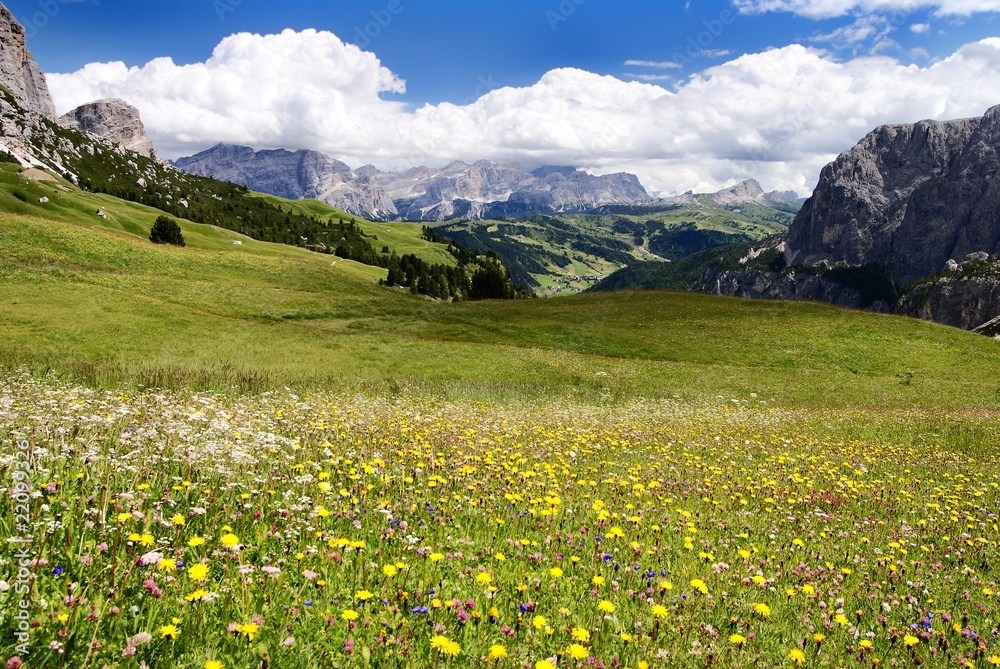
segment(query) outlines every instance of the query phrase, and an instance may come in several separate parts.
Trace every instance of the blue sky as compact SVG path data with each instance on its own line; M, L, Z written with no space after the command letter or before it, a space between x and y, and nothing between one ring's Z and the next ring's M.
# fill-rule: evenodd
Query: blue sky
M236 32L275 33L287 28L329 30L344 40L374 51L385 65L408 81L404 99L411 103L463 102L493 86L527 86L537 81L546 71L568 66L627 79L631 75L656 78L667 86L724 59L794 43L815 44L847 57L876 46L874 39L843 45L815 39L854 24L857 13L817 20L787 12L741 15L728 0L693 0L689 3L658 0L476 0L368 0L345 2L238 0L7 0L6 5L29 30L29 46L45 72L71 72L90 62L121 60L130 65L141 65L158 56L170 56L178 64L205 60L222 38ZM889 37L897 44L882 51L910 63L950 55L957 46L1000 33L996 12L968 17L933 17L932 7L898 15L899 24ZM625 65L627 61L678 62L684 67L667 69ZM914 23L931 26L923 35L908 30Z
M46 73L60 113L96 97L122 97L138 107L160 153L175 158L223 141L263 148L318 148L356 167L368 162L390 169L481 158L572 165L601 173L620 170L637 173L651 191L663 194L725 186L753 176L770 188L810 190L822 165L880 123L979 115L1000 99L1000 0L692 0L686 3L648 0L524 0L486 1L374 0L335 2L240 0L4 0L26 28L31 51Z

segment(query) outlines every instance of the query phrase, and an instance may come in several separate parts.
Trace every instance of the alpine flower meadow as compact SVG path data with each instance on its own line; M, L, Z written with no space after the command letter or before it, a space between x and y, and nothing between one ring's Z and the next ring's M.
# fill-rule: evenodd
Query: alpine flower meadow
M1000 665L1000 574L998 421L986 412L939 415L829 411L810 414L755 404L632 401L610 407L558 402L545 405L499 406L421 397L302 396L286 391L256 395L138 390L103 391L17 374L0 384L2 528L7 541L0 545L0 657L7 667L172 667L215 669L246 667L628 667L980 667ZM13 445L27 442L27 461ZM987 438L961 440L968 431Z

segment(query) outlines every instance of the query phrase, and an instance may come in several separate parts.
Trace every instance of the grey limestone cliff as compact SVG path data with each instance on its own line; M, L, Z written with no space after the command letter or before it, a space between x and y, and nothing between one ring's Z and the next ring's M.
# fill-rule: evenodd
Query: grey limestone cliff
M93 134L109 140L141 155L157 160L158 158L152 142L146 133L137 108L119 99L106 99L85 104L62 116L57 120L61 126Z
M251 189L291 199L311 198L320 200L349 212L369 218L379 219L393 217L397 213L392 201L373 178L371 172L363 169L355 173L348 165L315 151L288 151L284 150L256 151L246 146L218 145L194 156L177 160L173 163L183 171L243 185Z
M53 120L55 119L55 107L48 89L44 75L33 59L26 46L24 29L7 8L0 3L0 83L12 93L19 106Z
M700 288L725 294L782 299L808 299L906 314L971 330L1000 315L1000 272L986 272L1000 253L1000 105L978 118L879 127L823 169L817 188L803 206L784 237L785 270L767 271L711 268L702 279ZM885 284L896 300L882 299ZM884 282L872 291L873 281Z
M973 252L1000 253L1000 123L1000 106L989 109L983 117L952 121L924 121L908 125L890 125L879 127L824 169L813 196L805 203L786 235L786 256L789 264L812 265L822 261L852 265L878 264L886 267L898 285L937 274L949 259L962 258Z

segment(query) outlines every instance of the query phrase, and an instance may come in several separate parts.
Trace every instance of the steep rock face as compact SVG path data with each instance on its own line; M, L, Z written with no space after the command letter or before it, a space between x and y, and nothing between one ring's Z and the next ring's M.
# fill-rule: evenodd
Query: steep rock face
M974 277L963 279L942 278L937 281L922 285L901 297L896 310L900 313L965 329L973 329L983 324L1000 313L1000 280Z
M1000 158L1000 106L996 106L980 118L941 122L925 121L910 125L891 125L879 127L825 168L813 196L806 202L787 233L786 257L789 264L812 265L822 261L852 265L880 264L887 268L898 285L936 274L949 258L961 258L972 252L997 253L1000 249Z
M802 301L817 301L845 307L856 307L861 300L861 296L858 290L827 280L822 276L792 272L763 272L751 270L732 270L720 271L712 269L708 271L700 280L701 288L707 292L737 297ZM885 311L892 307L884 304L872 305L873 310Z
M0 83L11 91L19 106L27 110L55 120L55 108L43 74L26 47L24 28L17 21L6 7L0 4Z
M58 121L61 126L90 133L107 139L144 156L158 160L153 143L146 133L137 108L119 99L106 99L85 104L59 118Z
M397 213L392 201L373 178L372 170L360 170L357 174L345 164L318 152L277 150L255 152L251 147L219 145L194 156L177 160L174 164L183 171L240 184L251 189L291 199L313 198L362 216L378 219L392 217Z
M900 297L896 308L896 312L966 329L974 329L1000 316L1000 255L984 259L982 252L969 255L962 263L949 260L942 275L917 284Z

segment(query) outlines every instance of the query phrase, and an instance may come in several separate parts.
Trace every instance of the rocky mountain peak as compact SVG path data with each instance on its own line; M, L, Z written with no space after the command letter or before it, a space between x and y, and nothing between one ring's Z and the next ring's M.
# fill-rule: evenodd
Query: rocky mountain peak
M373 170L365 170L360 174L356 173L346 164L316 151L289 151L284 149L257 151L249 147L220 144L196 155L174 161L175 166L186 172L233 182L255 190L291 199L311 198L321 200L352 213L375 219L394 217L396 210L391 199L374 179Z
M877 264L885 267L898 285L937 274L949 259L959 259L980 251L992 255L1000 252L1000 134L1000 105L979 118L880 126L822 170L818 186L795 219L787 234L786 257L790 264L814 265L822 262L855 266Z
M48 89L44 75L33 59L26 46L24 28L4 5L0 4L0 83L8 88L20 106L25 109L54 120L56 115L54 104Z
M158 161L158 156L151 140L146 133L137 108L120 99L104 99L85 104L62 116L57 120L61 126L85 132L105 138L141 155Z
M711 195L712 200L722 206L733 206L752 202L763 201L765 193L759 182L755 179L747 179L731 187L719 191Z

